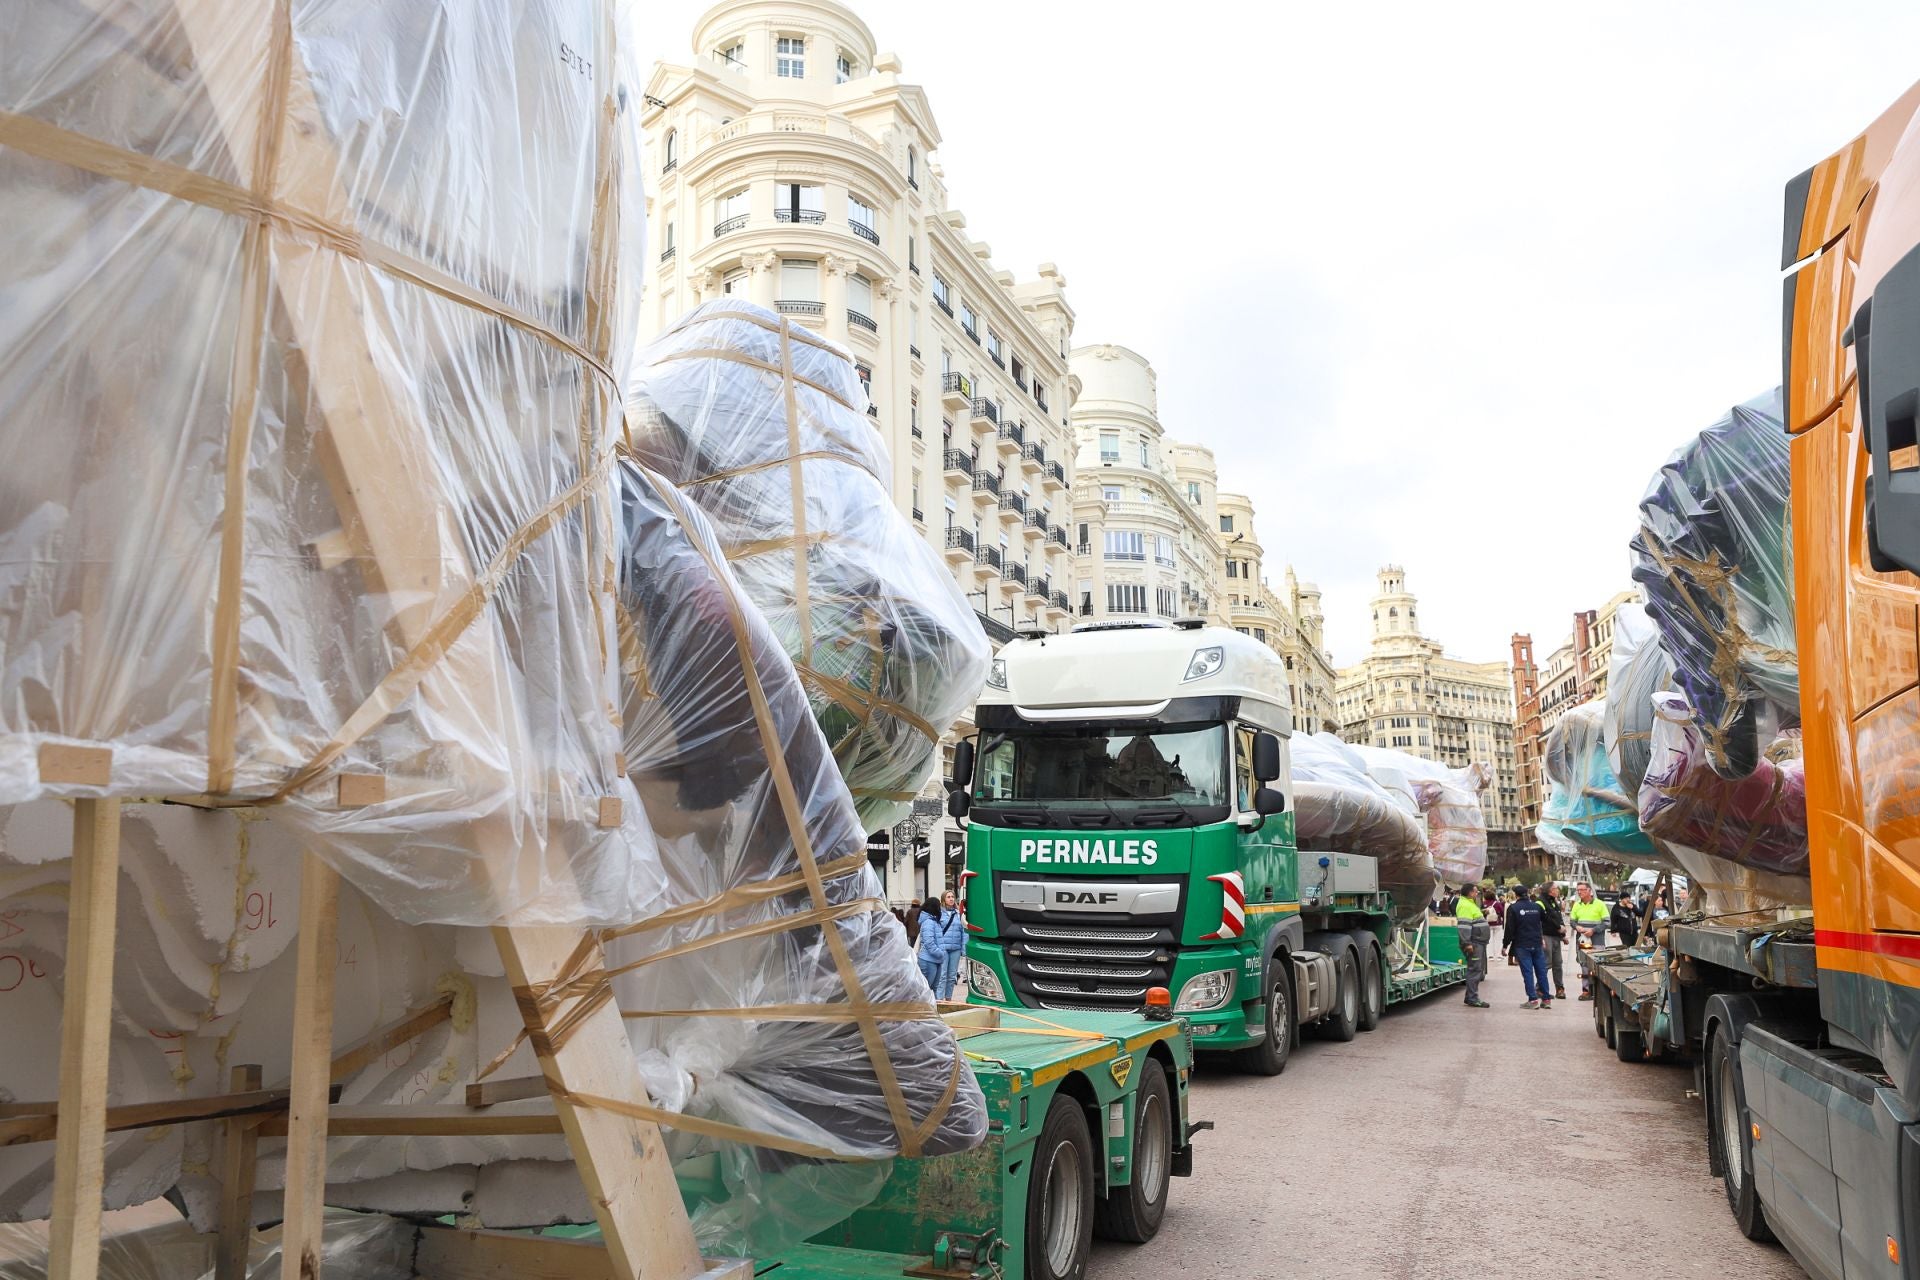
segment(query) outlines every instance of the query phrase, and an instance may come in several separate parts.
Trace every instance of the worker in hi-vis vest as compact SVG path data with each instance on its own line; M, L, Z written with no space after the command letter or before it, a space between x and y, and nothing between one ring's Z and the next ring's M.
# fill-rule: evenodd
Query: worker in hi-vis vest
M1476 898L1473 885L1462 885L1455 904L1454 913L1463 958L1467 963L1465 1006L1472 1008L1487 1008L1491 1005L1480 998L1479 987L1487 972L1487 955L1491 934L1485 915Z
M1610 912L1606 904L1596 899L1590 882L1582 881L1577 885L1577 898L1568 911L1582 953L1587 953L1604 945ZM1579 999L1584 1001L1593 999L1591 956L1581 953L1578 957L1582 974L1582 989Z

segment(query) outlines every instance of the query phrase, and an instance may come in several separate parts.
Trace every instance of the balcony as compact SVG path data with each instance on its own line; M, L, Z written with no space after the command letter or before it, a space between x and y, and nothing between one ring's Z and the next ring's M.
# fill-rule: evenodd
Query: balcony
M783 314L812 317L822 317L824 313L823 303L817 301L782 299L776 302L777 310Z
M1089 556L1092 552L1092 548L1090 543L1083 542L1078 544L1075 550L1077 555L1084 556Z
M862 223L849 220L849 226L854 233L874 246L879 246L880 238L873 228Z
M915 439L922 439L924 432L917 422L910 425L910 434Z
M1044 474L1044 482L1048 487L1064 490L1067 486L1067 481L1062 463L1058 461L1052 461L1047 464Z
M1040 385L1036 383L1033 395L1037 407L1044 412L1048 410L1048 405L1044 393L1041 392Z
M916 345L910 344L909 349L910 355L914 360L918 361L922 359L922 354L920 348Z
M954 311L949 301L937 295L934 299L935 305L941 310L951 319L954 315Z
M1027 594L1031 597L1035 597L1043 601L1049 596L1051 588L1050 581L1046 576L1036 574L1027 581Z
M1002 566L1002 558L1000 550L996 547L990 546L984 546L979 548L977 555L978 561L992 569L998 571Z
M1047 462L1043 446L1037 441L1028 441L1023 444L1021 452L1022 465L1035 475L1044 475Z
M1025 586L1027 582L1027 569L1025 564L1007 559L1002 568L1002 576L1004 580L1016 583Z
M1022 426L1010 420L1002 420L998 426L997 439L1000 450L1010 461L1018 458L1023 450L1024 442L1024 431Z
M945 551L948 559L956 564L973 561L975 553L975 541L970 531L960 528L950 527L945 530Z
M1122 549L1117 551L1113 546L1109 545L1104 551L1103 558L1110 561L1145 562L1146 554L1144 550L1136 551Z
M997 643L1007 643L1017 638L1017 633L1009 626L992 617L976 610L976 616L989 639Z
M918 276L922 274L919 265L914 262L910 262L907 267L913 275Z
M949 371L942 376L942 395L943 405L957 409L966 409L972 402L973 391L971 380L963 374Z
M1025 514L1023 520L1023 529L1027 536L1044 541L1046 535L1047 525L1046 513L1038 510L1028 510Z
M669 245L660 254L659 261L663 263L670 261L677 255L677 246Z
M1155 554L1154 559L1156 565L1167 568L1172 568L1176 567L1176 561L1171 557L1165 557Z
M1049 607L1067 612L1070 608L1068 597L1064 591L1056 589L1051 592L1049 598Z
M916 523L924 523L924 514L921 508L915 507L911 509L912 520Z
M971 455L964 451L950 448L943 451L943 469L948 472L952 472L969 476L973 475L973 465Z
M976 345L980 345L981 340L976 329L968 326L963 322L961 327L966 336L973 341Z
M816 225L825 223L824 211L808 209L778 208L775 211L775 221L781 223L811 224Z
M1064 527L1055 525L1050 527L1048 534L1049 541L1063 549L1069 549L1069 544L1067 533Z
M748 225L749 215L742 214L722 221L714 226L714 238L721 237L744 228Z
M993 363L1004 371L1006 368L1006 364L1003 355L997 351L989 350L989 356Z
M1000 488L999 479L995 474L985 471L976 471L973 475L972 482L973 496L981 505L990 507L997 504Z
M1003 512L1010 512L1024 518L1026 511L1026 504L1022 495L1009 489L1002 492L999 498L999 505Z
M878 330L877 323L871 318L856 310L849 308L847 314L849 324L877 334Z
M663 176L676 170L678 166L678 157L667 160L663 165L661 171Z
M974 397L971 402L971 414L976 419L982 419L996 424L1000 422L999 408L994 402L983 397Z

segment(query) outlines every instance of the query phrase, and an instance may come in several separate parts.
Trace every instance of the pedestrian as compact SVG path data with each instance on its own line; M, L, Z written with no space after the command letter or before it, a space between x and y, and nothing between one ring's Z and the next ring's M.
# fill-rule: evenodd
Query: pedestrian
M1534 901L1528 886L1522 885L1517 888L1517 900L1508 908L1507 919L1508 936L1522 972L1527 998L1524 1008L1530 1009L1551 1008L1553 995L1548 985L1548 970L1544 939L1544 915L1540 904Z
M1487 953L1492 933L1482 910L1469 887L1463 887L1455 911L1456 925L1463 959L1466 963L1466 982L1465 1007L1482 1009L1492 1007L1479 994L1480 983L1487 976Z
M1579 949L1588 952L1604 946L1609 914L1605 905L1596 899L1590 882L1582 881L1576 885L1576 900L1568 909ZM1582 964L1580 1001L1592 1000L1591 970L1588 965Z
M1567 939L1565 916L1559 885L1555 882L1549 882L1544 886L1543 895L1539 903L1543 916L1543 941L1553 982L1554 998L1566 1000L1563 965L1563 946Z
M943 999L941 984L946 948L942 923L943 909L940 899L931 895L915 910L918 918L917 964L935 999Z
M1637 939L1639 931L1639 918L1633 904L1633 896L1630 890L1622 889L1610 913L1609 926L1619 937L1621 946L1632 946Z
M1486 910L1494 925L1504 927L1506 903L1503 897L1499 893L1495 892L1489 894Z
M950 889L943 894L942 903L946 913L947 951L943 961L941 998L951 1000L955 989L961 961L964 956L966 937L964 914L960 908L954 891Z
M1502 917L1502 928L1503 950L1509 966L1517 966L1519 962L1514 952L1509 927L1512 908L1519 898L1519 885L1508 892L1506 911Z

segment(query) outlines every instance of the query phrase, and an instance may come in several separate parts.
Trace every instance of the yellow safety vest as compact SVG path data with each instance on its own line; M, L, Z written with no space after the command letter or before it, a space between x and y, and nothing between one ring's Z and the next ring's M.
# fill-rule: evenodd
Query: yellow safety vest
M1478 902L1469 895L1463 895L1459 897L1455 910L1455 919L1460 920L1478 920L1484 918L1484 913Z
M1596 898L1590 902L1575 901L1570 908L1570 918L1577 923L1599 923L1607 921L1610 914L1608 907Z

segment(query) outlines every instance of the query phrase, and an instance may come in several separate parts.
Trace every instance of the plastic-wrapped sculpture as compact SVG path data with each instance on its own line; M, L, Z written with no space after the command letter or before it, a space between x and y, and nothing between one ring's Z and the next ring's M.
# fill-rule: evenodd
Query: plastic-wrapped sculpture
M1705 737L1681 694L1656 694L1651 761L1639 794L1640 823L1649 833L1679 844L1711 852L1741 866L1792 876L1808 876L1809 852L1805 783L1798 730L1787 730L1777 737L1745 777L1731 781L1718 776L1706 762Z
M1777 389L1732 410L1671 457L1655 477L1641 503L1641 528L1632 541L1633 577L1645 590L1648 611L1675 666L1675 678L1701 725L1708 761L1721 776L1738 779L1754 768L1761 747L1781 728L1798 724L1798 684L1788 500L1788 446Z
M1615 611L1612 649L1609 658L1607 692L1602 715L1603 737L1608 763L1625 798L1636 797L1649 760L1653 722L1653 694L1673 690L1673 665L1661 645L1657 629L1643 605L1623 604Z
M632 442L637 457L685 491L710 519L741 582L792 656L868 830L898 821L937 763L939 735L970 707L984 681L991 651L977 618L929 544L902 518L890 500L892 468L882 442L865 413L866 393L847 354L811 332L751 303L725 298L699 306L641 352L628 389Z
M1377 858L1380 883L1405 919L1419 916L1433 896L1435 873L1425 828L1410 790L1393 790L1369 769L1367 761L1352 747L1330 734L1294 735L1289 742L1297 843L1302 850L1330 850L1360 854Z
M1480 796L1491 783L1491 767L1479 761L1458 769L1408 754L1369 746L1354 747L1373 773L1389 768L1404 777L1419 810L1423 814L1434 873L1448 886L1478 882L1486 874L1488 847L1486 819Z
M1640 828L1636 798L1626 790L1610 766L1603 736L1605 708L1603 703L1590 701L1568 709L1547 736L1543 762L1545 774L1552 785L1543 812L1543 825L1553 825L1562 836L1597 856L1639 864L1656 851Z

